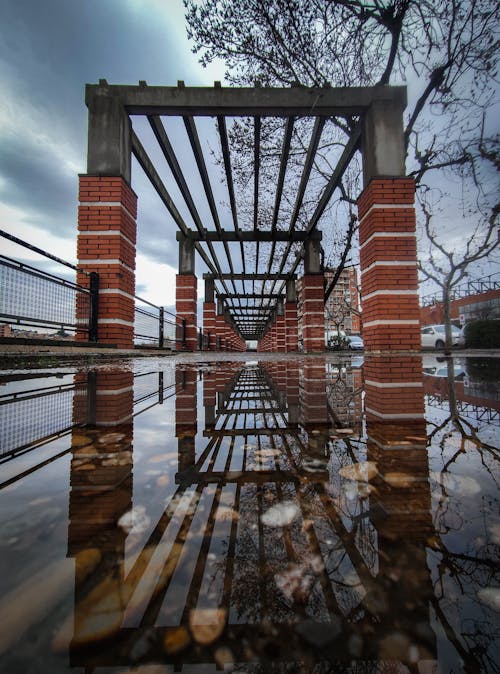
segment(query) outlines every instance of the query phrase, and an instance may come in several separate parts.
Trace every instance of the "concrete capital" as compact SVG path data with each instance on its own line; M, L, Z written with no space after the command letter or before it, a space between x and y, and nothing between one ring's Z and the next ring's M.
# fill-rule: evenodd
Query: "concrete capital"
M392 100L374 100L365 115L362 142L363 172L364 186L366 187L373 178L404 177L405 173L405 151L403 121L404 101L394 99Z
M195 274L195 254L194 241L187 237L181 236L179 239L179 274Z

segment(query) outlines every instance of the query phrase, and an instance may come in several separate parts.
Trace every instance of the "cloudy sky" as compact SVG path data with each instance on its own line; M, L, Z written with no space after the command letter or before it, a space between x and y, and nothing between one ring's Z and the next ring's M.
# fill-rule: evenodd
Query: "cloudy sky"
M182 0L0 0L1 31L0 50L0 228L69 261L76 261L77 174L86 172L87 112L84 102L85 83L97 83L100 78L106 78L110 84L133 84L142 79L151 84L173 85L184 79L187 85L212 85L215 79L222 79L223 68L202 69L191 51L185 33ZM172 305L177 251L173 224L158 221L158 205L138 166L133 165L133 186L140 195L137 294L159 304ZM31 259L36 259L19 247L0 239L0 248L4 254ZM139 188L146 187L144 196Z
M104 78L111 84L133 84L145 79L151 85L174 85L181 79L189 86L212 85L215 80L223 80L223 65L201 69L186 37L182 0L0 0L1 33L0 58L0 228L65 259L75 262L78 173L86 172L87 110L84 103L84 86ZM138 166L133 163L132 186L139 195L137 278L137 294L156 304L173 305L177 260L174 224ZM210 156L210 148L217 149L215 138L202 119L198 124L206 158ZM30 259L35 257L0 238L0 249L4 254ZM187 141L173 120L169 132L174 146ZM212 180L217 200L227 200L222 183L216 175ZM455 218L448 217L451 231L458 235ZM138 132L148 123L140 119L133 122ZM150 148L146 139L145 145L153 158L158 151ZM196 181L195 163L188 176Z

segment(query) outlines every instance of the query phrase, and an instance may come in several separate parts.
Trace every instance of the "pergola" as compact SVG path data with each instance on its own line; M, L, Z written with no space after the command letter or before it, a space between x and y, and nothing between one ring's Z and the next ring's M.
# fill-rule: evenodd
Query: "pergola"
M80 267L107 272L109 280L100 304L114 301L100 318L102 340L129 343L135 281L135 195L130 188L132 155L136 158L176 225L179 248L179 270L177 286L177 312L190 326L187 343L191 350L196 349L197 282L194 263L197 253L209 270L205 275L204 331L232 336L233 348L244 348L244 340L262 340L272 326L278 326L273 339L260 343L272 350L297 350L296 278L302 272L304 350L319 351L324 349L323 310L324 295L319 224L357 149L363 153L364 196L371 186L375 190L366 207L360 206L360 239L387 238L394 229L394 240L409 242L411 247L389 260L380 248L361 259L361 268L384 261L392 275L402 269L403 275L386 289L376 280L374 293L385 289L389 295L412 295L413 302L409 315L405 304L395 318L376 307L374 327L381 316L415 326L416 280L412 181L405 179L403 121L406 93L405 87L315 88L225 88L216 82L213 88L187 87L180 81L176 87L148 86L144 81L135 86L110 85L104 80L86 87L86 102L89 112L87 173L80 184L79 257ZM253 119L253 217L244 223L239 218L227 120L240 117ZM307 214L305 226L298 222L327 119L346 118L350 130L346 143L314 207ZM283 119L280 159L271 218L264 223L258 212L262 199L262 120L269 117ZM229 202L226 213L217 201L196 123L198 117L215 117ZM281 211L294 128L300 118L314 119L298 182L293 184L294 204L284 224ZM146 116L183 201L175 201L130 121L135 116ZM204 194L196 195L189 176L181 167L183 157L175 152L164 118L181 118L199 175ZM384 203L390 209L381 228L372 221ZM206 200L211 216L207 219L199 199ZM368 345L380 346L368 333ZM372 294L376 306L384 299ZM407 278L408 266L413 267L412 278ZM387 193L380 197L380 182ZM188 209L190 221L181 214Z

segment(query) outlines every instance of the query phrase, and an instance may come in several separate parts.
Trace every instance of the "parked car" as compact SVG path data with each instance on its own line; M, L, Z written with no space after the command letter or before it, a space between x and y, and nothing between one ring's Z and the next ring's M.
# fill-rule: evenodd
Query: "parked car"
M422 348L434 348L439 349L444 348L446 339L445 334L445 324L438 324L436 325L430 325L421 328L421 344ZM451 326L452 336L452 346L462 346L465 344L462 330L453 325Z
M361 336L360 335L352 334L353 335L349 335L345 338L348 340L348 348L351 350L363 350L364 346L363 340Z

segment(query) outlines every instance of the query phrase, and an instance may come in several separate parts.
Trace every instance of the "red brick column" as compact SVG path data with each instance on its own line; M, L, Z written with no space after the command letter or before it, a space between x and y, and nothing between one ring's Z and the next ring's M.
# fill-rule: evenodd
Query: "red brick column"
M286 341L286 352L294 352L298 351L298 327L297 302L286 302L285 307L285 319Z
M406 178L380 179L372 179L358 200L360 252L363 326L363 337L366 350L388 349L393 350L420 350L420 326L418 301L414 197L414 180Z
M203 302L203 332L205 336L210 332L210 344L207 350L215 350L216 346L216 310L214 302Z
M176 311L179 335L176 344L176 349L181 350L193 351L197 350L197 277L193 274L178 274L176 277ZM184 319L186 323L186 339L184 344L180 338L181 322Z
M88 175L80 175L79 180L78 238L77 245L78 266L88 272L93 271L99 273L99 302L98 341L116 344L120 348L133 348L136 235L137 197L122 177L103 177ZM77 305L77 321L88 323L87 309ZM76 280L80 285L88 286L88 276L79 273ZM77 338L86 340L88 335L80 333Z
M324 294L324 283L322 274L306 274L302 279L302 326L304 349L305 352L323 352L325 348Z
M278 315L276 318L276 350L281 353L286 352L286 322L285 315Z

